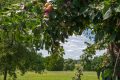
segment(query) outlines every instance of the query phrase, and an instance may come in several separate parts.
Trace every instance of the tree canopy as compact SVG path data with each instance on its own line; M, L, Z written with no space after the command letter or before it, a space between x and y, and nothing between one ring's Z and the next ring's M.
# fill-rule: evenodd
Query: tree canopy
M115 68L120 66L118 63L119 62L120 44L120 36L119 38L120 30L120 0L53 0L52 4L53 8L52 12L49 15L48 20L44 20L44 7L45 1L43 0L29 1L31 0L14 0L16 1L8 0L0 0L0 41L1 47L0 45L1 52L0 56L5 55L10 55L12 48L11 46L15 46L18 44L25 46L26 49L31 52L33 51L36 52L36 51L41 49L45 49L49 51L49 53L56 53L63 54L64 52L63 48L60 44L61 42L65 43L67 37L74 34L79 35L81 35L82 32L87 29L91 29L91 30L95 35L95 43L88 48L87 51L90 52L90 50L94 49L95 50L108 48L108 52L111 56L112 62L113 60L113 65L115 69L113 74L117 73ZM8 53L10 54L5 54Z

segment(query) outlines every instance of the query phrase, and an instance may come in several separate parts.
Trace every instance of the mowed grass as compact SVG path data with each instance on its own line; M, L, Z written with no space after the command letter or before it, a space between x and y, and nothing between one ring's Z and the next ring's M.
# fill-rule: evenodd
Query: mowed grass
M72 78L75 74L75 72L71 71L48 71L41 74L39 74L32 72L27 72L24 76L18 75L18 76L17 80L72 80ZM98 80L96 74L96 72L84 72L82 78L82 80ZM2 78L4 77L0 77L0 80L4 80Z

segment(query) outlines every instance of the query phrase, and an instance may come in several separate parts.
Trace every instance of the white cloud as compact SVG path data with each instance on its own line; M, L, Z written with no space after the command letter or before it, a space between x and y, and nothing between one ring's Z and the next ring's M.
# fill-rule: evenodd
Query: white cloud
M62 44L65 50L65 53L64 58L68 58L79 59L80 55L84 53L81 51L87 47L87 45L83 42L88 41L88 37L87 39L84 35L79 36L78 34L78 36L72 35L74 36L70 36L68 40L69 41L64 44Z

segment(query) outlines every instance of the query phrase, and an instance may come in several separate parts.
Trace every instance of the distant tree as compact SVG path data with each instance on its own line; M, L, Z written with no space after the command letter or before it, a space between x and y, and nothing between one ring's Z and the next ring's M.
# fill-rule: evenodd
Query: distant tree
M64 60L62 56L60 56L57 54L53 54L45 58L45 66L47 70L52 71L62 71L63 69Z
M71 59L66 59L64 62L64 66L63 70L67 71L68 70L74 70L75 68L75 61Z
M41 53L36 54L33 58L33 59L32 63L31 68L30 70L35 71L37 73L42 73L40 72L44 71L45 67L44 62L44 58L43 58Z

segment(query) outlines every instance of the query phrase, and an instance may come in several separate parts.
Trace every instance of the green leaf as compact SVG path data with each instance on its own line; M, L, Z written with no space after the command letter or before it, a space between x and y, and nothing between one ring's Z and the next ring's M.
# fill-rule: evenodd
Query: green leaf
M114 42L116 37L116 33L114 32L113 32L109 39L110 39L111 42Z
M103 20L105 20L111 17L112 15L112 11L110 7L103 16Z
M119 6L115 8L115 12L120 12L120 4Z
M80 4L78 3L81 3L77 0L73 0L73 5L76 7L80 7Z

